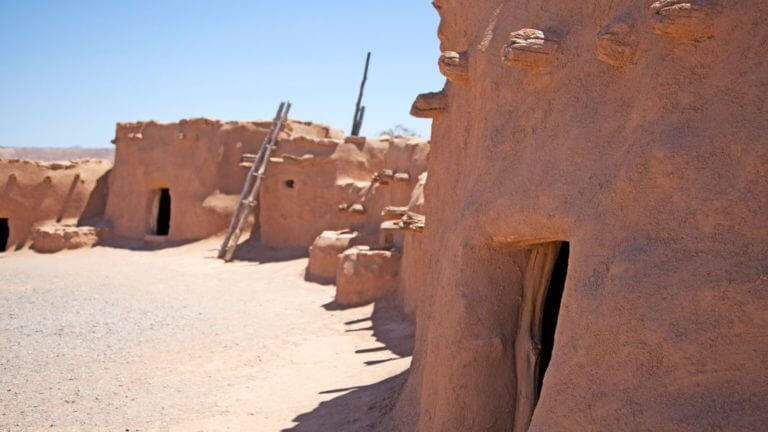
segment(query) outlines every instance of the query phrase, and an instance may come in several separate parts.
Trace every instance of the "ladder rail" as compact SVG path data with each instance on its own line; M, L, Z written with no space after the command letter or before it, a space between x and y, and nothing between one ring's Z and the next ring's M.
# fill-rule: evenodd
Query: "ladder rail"
M287 122L289 112L291 107L291 103L287 103L281 119L278 123L269 146L265 147L265 152L261 159L261 163L255 177L255 183L251 189L244 203L244 209L239 215L236 227L229 245L224 257L225 262L231 262L235 251L245 223L249 214L256 206L258 202L258 196L262 180L267 166L269 162L269 157L273 149L276 145L277 137Z
M233 229L225 245L222 245L221 257L227 262L232 261L233 256L240 238L244 226L248 216L258 203L259 192L261 185L269 160L272 151L275 147L279 134L286 125L291 107L291 102L281 104L281 111L280 111L270 135L269 140L261 149L251 170L243 192L239 206L239 211L233 216L232 225Z
M267 134L254 162L249 171L246 177L245 183L236 206L225 237L223 241L218 254L218 258L224 258L230 246L231 241L236 228L239 221L240 215L243 210L243 205L249 194L255 180L256 173L267 147L271 145L273 141L273 137L280 121L283 117L283 113L286 103L282 101L273 120L269 133Z

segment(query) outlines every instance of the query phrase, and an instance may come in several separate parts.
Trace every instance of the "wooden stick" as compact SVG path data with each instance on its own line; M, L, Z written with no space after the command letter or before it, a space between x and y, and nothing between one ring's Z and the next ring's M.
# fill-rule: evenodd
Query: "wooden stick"
M358 136L360 132L362 125L361 107L364 91L368 76L368 73L371 56L371 52L368 52L366 60L363 78L360 87L359 95L357 100L354 117L353 118L353 123L351 131L351 136Z
M359 113L355 136L359 136L360 135L363 122L366 108L365 106L361 106Z

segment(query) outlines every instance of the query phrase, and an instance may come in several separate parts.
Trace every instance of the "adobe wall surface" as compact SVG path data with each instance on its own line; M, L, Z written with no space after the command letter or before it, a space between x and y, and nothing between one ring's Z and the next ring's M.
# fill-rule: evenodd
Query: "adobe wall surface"
M359 137L350 137L346 139L308 139L303 136L281 140L267 171L260 195L260 224L261 240L264 244L275 247L308 248L322 231L349 229L360 232L362 237L375 240L383 218L381 214L384 207L392 205L407 205L419 175L426 169L426 157L430 146L424 139L383 137L367 139ZM374 180L374 176L383 170L388 170L400 174L399 179Z
M404 229L403 234L402 259L399 286L397 292L398 301L401 311L412 320L416 319L420 293L422 288L425 284L427 275L436 263L437 255L430 255L437 252L436 248L431 248L422 232L417 232ZM424 187L428 177L426 172L420 176L411 196L407 210L419 214L423 214L425 204Z
M155 199L158 189L168 188L171 196L171 210L170 231L166 239L172 241L201 239L223 231L229 224L234 207L241 192L248 169L240 166L242 155L246 153L257 154L269 130L272 122L226 122L204 119L193 119L167 124L148 122L118 124L114 142L116 146L115 167L110 179L110 193L107 205L106 216L117 236L139 240L152 233L156 217ZM325 138L340 137L341 132L322 125L290 121L281 135L285 138L296 135Z
M0 159L0 218L7 218L10 230L8 242L8 250L23 247L27 242L34 226L60 219L62 223L74 224L90 203L91 194L97 184L106 174L112 165L108 160L77 160L65 162L42 162L13 159Z
M411 373L395 412L396 430L443 431L513 431L517 393L515 348L524 275L531 254L526 245L549 241L570 241L571 256L552 358L530 426L530 431L637 430L762 430L768 422L768 266L768 153L766 103L768 67L764 53L768 38L768 3L762 0L665 2L626 0L557 1L553 0L436 0L442 21L439 34L443 50L460 53L443 58L441 68L450 79L443 93L418 99L413 113L434 118L425 210L428 222L424 238L441 259L433 261L420 297L416 347Z

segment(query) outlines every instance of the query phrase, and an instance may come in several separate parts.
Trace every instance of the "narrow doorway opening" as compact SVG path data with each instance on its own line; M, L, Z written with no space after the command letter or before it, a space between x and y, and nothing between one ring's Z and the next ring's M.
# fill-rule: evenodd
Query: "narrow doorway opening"
M7 250L7 246L10 235L10 230L8 218L0 218L0 252L4 252Z
M515 345L517 392L514 432L527 431L543 389L544 380L553 355L556 329L566 280L570 253L570 243L558 241L538 244L531 247L524 272L522 287L523 294L519 314L519 323Z
M567 273L570 250L570 246L568 242L562 242L556 259L554 265L547 289L542 315L541 330L541 346L540 359L537 378L538 388L537 395L540 395L543 384L544 377L550 362L554 345L555 332L558 320Z
M170 231L171 209L171 196L168 188L164 188L159 190L157 209L157 217L155 227L156 227L155 234L159 236L168 236Z

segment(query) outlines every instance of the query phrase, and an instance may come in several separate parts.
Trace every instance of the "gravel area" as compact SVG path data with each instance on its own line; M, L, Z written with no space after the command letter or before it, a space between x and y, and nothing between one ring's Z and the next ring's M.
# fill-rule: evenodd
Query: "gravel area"
M45 255L28 251L0 254L0 431L220 431L232 430L275 431L296 426L296 416L314 411L321 402L341 396L335 389L353 389L385 380L407 369L411 361L388 350L373 336L372 306L341 311L322 307L333 299L333 288L303 281L306 259L262 263L244 262L225 264L214 258L217 240L211 240L154 252L102 247Z

